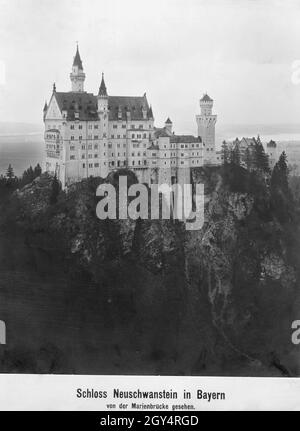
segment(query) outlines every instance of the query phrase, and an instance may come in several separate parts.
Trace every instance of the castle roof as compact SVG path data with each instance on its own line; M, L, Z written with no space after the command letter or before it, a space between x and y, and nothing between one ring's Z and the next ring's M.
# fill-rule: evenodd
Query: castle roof
M75 120L75 112L79 112L79 120L95 120L98 118L97 107L97 98L92 93L82 92L56 92L55 95L58 105L61 111L64 110L67 112L67 120Z
M67 111L67 120L75 120L75 112L79 113L79 120L83 121L92 120L98 120L97 103L97 96L91 93L83 92L55 92L54 95L61 111L63 110ZM120 113L123 120L127 120L127 110L131 113L130 120L143 120L143 109L149 114L149 106L145 96L140 97L124 96L108 96L108 100L109 120L116 120L120 119L119 114Z
M210 102L214 100L210 98L207 93L203 95L204 96L200 99L201 100L199 101Z
M102 78L100 86L98 95L103 96L107 96L107 91L106 86L104 80L104 75L102 72Z
M159 146L154 144L152 141L151 145L146 149L151 150L159 150Z
M167 133L166 129L165 128L165 127L161 128L154 128L154 135L156 138L163 137L170 137L170 133Z
M130 113L130 120L144 120L143 111L146 111L146 116L148 113L148 118L153 118L149 116L149 107L148 102L146 96L137 97L133 96L108 96L108 100L109 118L111 120L117 120L119 117L119 113L121 113L122 119L126 120L128 110Z
M190 135L172 135L170 138L170 142L175 143L189 143L202 142L202 141L201 137L197 137Z
M267 147L276 148L277 145L275 141L274 140L270 140L270 141L271 142L267 143Z
M74 66L78 66L79 69L83 70L82 62L80 56L79 52L78 45L77 46L76 53L74 58L73 65Z

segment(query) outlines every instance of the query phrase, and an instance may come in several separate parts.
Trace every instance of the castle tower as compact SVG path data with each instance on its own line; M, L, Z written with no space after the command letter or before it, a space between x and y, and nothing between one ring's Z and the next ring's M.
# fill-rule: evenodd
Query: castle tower
M217 116L212 114L213 100L206 93L200 100L200 104L201 114L196 116L196 119L198 127L198 136L202 137L203 149L203 159L204 163L213 164L216 162L215 137L215 125L217 120Z
M108 98L107 90L104 79L104 75L102 72L102 78L97 97L97 106L98 114L100 122L100 134L102 142L101 149L101 176L106 177L108 173L109 161L107 146L107 140L109 136L109 129L108 125L109 121Z
M165 120L165 125L164 125L166 130L168 134L172 135L172 128L173 124L169 117L168 117L166 121Z
M72 85L72 91L75 92L82 92L84 91L84 87L85 75L83 71L82 61L81 60L79 52L78 46L77 44L77 48L73 63L72 70L70 77Z

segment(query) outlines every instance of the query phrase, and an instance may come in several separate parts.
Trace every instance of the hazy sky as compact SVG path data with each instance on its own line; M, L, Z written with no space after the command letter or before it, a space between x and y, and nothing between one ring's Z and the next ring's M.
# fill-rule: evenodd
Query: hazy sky
M85 90L97 93L103 70L109 95L141 95L146 91L148 99L152 105L157 126L169 116L173 121L176 132L196 132L195 116L199 109L199 99L205 91L215 100L214 112L218 114L218 123L300 123L300 84L292 83L292 63L300 59L300 1L286 0L219 0L104 0L0 0L0 121L11 121L42 122L42 110L45 99L49 100L54 80L58 91L70 91L70 74L77 39L86 76Z

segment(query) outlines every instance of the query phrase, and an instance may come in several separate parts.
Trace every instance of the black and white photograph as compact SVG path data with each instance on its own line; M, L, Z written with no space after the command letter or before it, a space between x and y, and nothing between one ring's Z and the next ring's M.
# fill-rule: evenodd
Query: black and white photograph
M149 2L142 0L0 0L0 376L16 375L89 376L171 376L174 383L179 377L279 378L283 381L300 376L300 1L287 0L153 0ZM167 386L168 398L173 398L171 386Z

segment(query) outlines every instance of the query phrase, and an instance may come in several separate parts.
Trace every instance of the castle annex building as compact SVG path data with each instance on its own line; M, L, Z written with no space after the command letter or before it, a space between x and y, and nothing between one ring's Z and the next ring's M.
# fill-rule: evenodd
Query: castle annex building
M154 127L154 118L152 109L147 100L146 93L142 96L112 96L108 94L103 75L97 96L84 90L85 75L79 51L77 47L70 76L71 84L71 92L58 92L54 83L49 104L45 103L43 114L45 129L45 139L46 157L45 168L49 173L56 174L64 187L69 184L90 176L106 177L110 171L125 167L134 171L141 182L152 183L171 183L179 180L182 173L193 167L216 163L215 138L215 127L217 116L212 114L213 101L206 93L200 101L201 114L196 116L198 131L197 136L185 135L178 135L173 132L173 125L169 117L162 128Z

